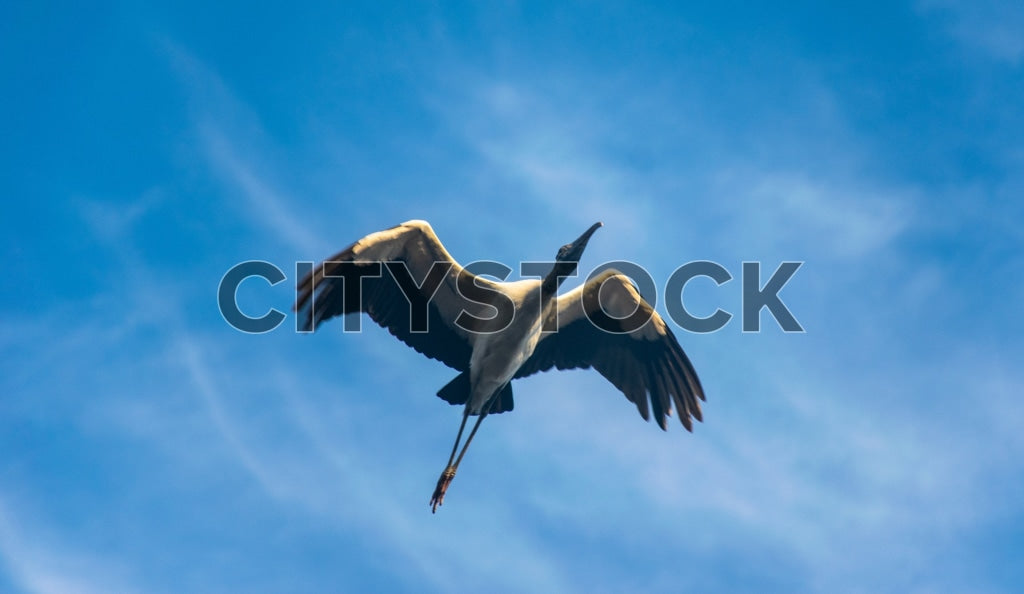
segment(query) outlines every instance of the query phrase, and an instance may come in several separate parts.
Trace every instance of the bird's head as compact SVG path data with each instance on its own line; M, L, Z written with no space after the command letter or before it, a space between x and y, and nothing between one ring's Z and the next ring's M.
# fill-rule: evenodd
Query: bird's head
M560 248L556 257L556 262L568 262L574 264L578 264L587 245L592 234L599 228L603 226L603 223L599 222L593 225L577 239L571 243L565 245Z

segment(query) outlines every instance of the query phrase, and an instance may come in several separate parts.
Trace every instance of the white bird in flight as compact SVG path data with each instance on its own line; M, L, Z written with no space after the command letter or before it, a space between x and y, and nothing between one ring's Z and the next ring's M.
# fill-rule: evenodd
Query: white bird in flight
M634 403L643 419L649 420L651 411L663 430L674 407L683 426L692 432L692 417L702 421L700 401L706 398L693 366L664 320L639 294L628 277L614 270L603 271L572 291L557 296L557 289L567 276L573 276L589 239L603 223L596 223L572 243L560 247L551 271L542 279L497 282L468 271L452 258L427 222L415 220L366 236L321 264L299 281L296 307L311 330L333 316L362 312L414 349L461 372L436 394L451 404L465 405L455 444L430 500L433 513L442 504L447 490L483 418L513 409L512 380L550 369L594 368ZM458 457L456 457L468 416L478 417Z

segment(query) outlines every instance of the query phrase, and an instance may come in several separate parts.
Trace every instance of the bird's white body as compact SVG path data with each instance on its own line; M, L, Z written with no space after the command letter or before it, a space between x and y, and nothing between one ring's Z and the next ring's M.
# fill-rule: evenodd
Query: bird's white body
M490 398L508 383L526 360L532 355L541 336L541 322L543 318L540 306L541 296L541 282L537 280L524 280L500 284L503 294L510 297L515 307L515 314L511 323L501 331L475 335L470 363L470 377L471 393L468 405L471 414L479 414Z

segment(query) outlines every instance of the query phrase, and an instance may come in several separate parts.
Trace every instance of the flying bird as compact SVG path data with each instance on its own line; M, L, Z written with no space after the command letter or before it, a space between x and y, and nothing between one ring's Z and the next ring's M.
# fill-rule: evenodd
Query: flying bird
M309 330L338 315L362 312L415 350L461 372L436 394L451 405L464 405L463 416L452 451L429 502L435 513L484 417L513 410L512 380L550 369L594 368L632 401L645 421L652 415L663 431L674 408L683 426L692 432L692 418L702 421L700 401L706 398L694 368L665 321L639 293L627 276L613 270L603 271L572 291L557 296L557 290L567 276L573 276L589 240L602 223L594 224L576 240L559 248L551 269L544 278L501 283L469 271L453 259L427 222L414 220L368 235L320 264L299 281L295 308ZM459 447L469 416L478 417L460 453Z

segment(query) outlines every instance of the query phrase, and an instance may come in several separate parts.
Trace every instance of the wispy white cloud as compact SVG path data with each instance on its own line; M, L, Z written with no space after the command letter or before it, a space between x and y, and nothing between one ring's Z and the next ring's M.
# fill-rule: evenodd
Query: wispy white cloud
M19 589L32 594L97 594L113 592L128 593L138 591L131 582L129 572L119 564L109 559L80 550L69 550L59 541L54 540L47 529L36 520L29 520L31 515L26 505L12 505L9 495L0 493L0 561Z
M246 471L251 474L271 497L279 499L284 498L288 491L287 483L279 480L265 466L262 460L247 447L236 429L207 367L203 362L203 354L198 345L185 334L180 334L173 344L170 352L181 357L181 361L196 392L202 400L203 405L217 432Z
M246 158L240 155L240 145L232 141L219 124L210 119L199 124L199 134L204 152L216 174L230 187L238 191L245 201L240 213L270 231L293 250L302 254L327 254L328 242L316 237L315 230L294 213L302 213L302 208L289 201L256 171L257 158Z
M514 184L515 201L518 205L531 204L543 221L550 213L583 227L599 220L612 222L638 241L644 241L643 225L652 214L651 198L642 184L638 184L629 172L602 154L600 147L591 145L601 126L585 112L566 104L567 98L543 94L523 83L509 80L497 80L470 76L448 102L434 106L454 133L458 135L490 166L494 179L505 179Z
M957 0L921 0L917 5L923 13L940 15L944 21L944 25L952 36L962 43L980 50L992 57L1016 65L1024 58L1024 36L1020 35L1024 27L1024 7L1018 2L1011 0L983 0L972 2Z
M730 169L718 173L713 183L715 193L726 198L719 207L728 211L730 231L722 234L742 249L765 251L787 251L794 255L851 259L861 259L885 248L912 224L914 215L914 196L912 190L887 187L832 176L816 177L807 172L739 171Z
M249 220L266 230L294 251L304 254L323 254L330 245L317 236L317 228L302 217L303 207L300 202L287 196L273 180L276 169L266 147L273 146L256 113L232 92L217 73L179 45L166 39L162 45L170 61L178 72L192 105L191 113L201 155L214 173L227 187L230 194L243 198L233 211L241 218Z
M772 374L757 366L749 369L759 387L756 401L720 390L710 394L705 424L698 425L693 436L677 430L664 434L642 424L621 396L594 373L553 375L530 385L541 407L522 398L516 421L532 428L528 437L506 436L517 456L537 459L553 450L565 466L587 465L580 475L598 471L597 483L586 488L610 496L630 484L644 501L656 506L667 533L679 532L661 544L695 551L710 537L716 550L730 547L731 525L788 551L787 558L803 560L800 581L822 592L860 583L866 592L878 587L918 588L939 586L923 577L937 563L945 563L950 573L969 572L976 560L956 536L1005 512L993 506L991 484L1002 484L1017 472L1006 460L1022 454L1019 440L1008 432L991 433L998 424L978 418L963 427L950 427L950 417L964 417L943 406L926 406L917 398L932 380L951 394L976 393L1004 419L1020 418L1024 406L1005 400L1006 392L1024 387L1024 378L1002 376L993 390L972 388L973 377L993 377L980 366L936 362L909 376L876 368L870 377L855 381L816 374L814 359L803 359L800 373L785 365ZM531 482L532 499L568 521L586 524L607 505L597 502L565 504L559 498L573 495L546 492ZM700 535L707 517L717 518L722 536ZM932 366L955 372L931 373Z
M116 204L108 203L96 200L82 199L78 201L79 211L97 240L109 246L116 245L122 245L125 239L139 222L147 215L166 201L167 197L159 188L151 188L136 199Z
M523 590L543 584L556 589L568 587L557 568L541 552L544 546L516 528L514 518L497 514L489 505L470 501L460 501L459 515L477 520L475 524L452 526L448 538L436 538L430 524L439 520L429 514L425 503L431 484L412 485L401 476L411 468L437 468L444 461L413 452L397 467L392 453L377 455L377 446L387 442L389 433L366 441L357 441L353 424L367 422L342 419L310 400L310 396L339 395L337 386L316 378L295 376L294 372L274 365L271 384L260 387L235 379L248 377L235 366L248 367L248 363L220 361L216 370L204 363L203 348L195 338L181 337L174 351L182 353L188 379L198 388L204 405L219 434L237 460L273 500L293 511L299 510L343 531L356 531L365 542L372 542L405 569L406 578L435 591L451 591L469 584L503 583L512 590ZM233 405L220 386L252 398L265 390L278 396L276 400L259 397L264 407L277 411L273 416L277 428L268 432L257 427L267 410L252 418ZM463 554L466 548L488 550L495 548L500 534L503 555L492 563ZM185 457L197 447L193 441L163 442L160 450L178 450L176 457ZM407 488L422 490L424 506L409 507L409 496L395 496ZM392 420L392 432L408 431L416 419ZM381 403L362 413L379 417L388 403ZM341 400L353 403L363 397L342 389Z

